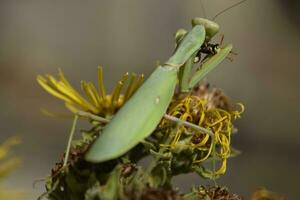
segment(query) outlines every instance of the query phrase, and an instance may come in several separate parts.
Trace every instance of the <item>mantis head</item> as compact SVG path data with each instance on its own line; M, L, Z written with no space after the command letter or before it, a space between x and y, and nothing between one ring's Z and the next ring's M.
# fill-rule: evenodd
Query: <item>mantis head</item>
M201 25L203 25L205 27L206 37L205 35L205 40L208 41L213 37L219 32L219 28L220 28L218 24L210 20L203 18L193 18L192 21L192 26Z

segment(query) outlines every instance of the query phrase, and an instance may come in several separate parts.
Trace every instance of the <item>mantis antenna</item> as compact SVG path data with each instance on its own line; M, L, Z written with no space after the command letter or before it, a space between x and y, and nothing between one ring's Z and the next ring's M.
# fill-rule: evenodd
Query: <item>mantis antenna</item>
M200 0L201 8L203 12L204 18L208 18L207 17L204 4L203 1L204 0Z
M212 19L213 20L214 20L219 16L229 10L245 2L246 1L248 0L242 0L230 6L216 14Z
M248 0L242 0L224 9L215 15L212 19L214 21L217 17L221 15L227 11L237 6L238 6ZM203 1L204 0L200 0L201 8L203 12L204 18L208 18L207 17L204 4Z

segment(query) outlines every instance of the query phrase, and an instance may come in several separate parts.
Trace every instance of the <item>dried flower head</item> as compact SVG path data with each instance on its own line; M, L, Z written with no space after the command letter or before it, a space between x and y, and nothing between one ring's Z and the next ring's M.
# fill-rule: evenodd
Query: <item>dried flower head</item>
M241 104L237 104L241 107L240 111L233 109L227 97L219 89L208 90L208 87L204 85L200 85L198 90L184 96L181 96L175 99L171 104L167 112L170 115L210 130L213 132L214 136L213 140L211 136L205 133L195 131L194 129L184 126L179 126L174 133L174 129L170 127L170 122L166 120L162 120L161 127L166 127L167 132L173 140L167 147L172 151L173 151L179 148L191 148L193 152L193 163L195 164L200 163L212 157L213 148L215 147L216 151L216 155L222 162L220 168L215 172L213 172L216 176L224 174L226 170L227 159L231 156L231 136L234 131L233 121L238 118L244 110L244 106Z
M231 105L229 97L225 95L223 91L219 88L212 88L211 90L209 83L206 81L204 81L204 82L193 89L192 94L201 98L202 99L206 100L207 104L206 106L208 110L214 108L218 108L223 109L228 111L232 110L232 105Z
M111 94L106 94L106 90L104 86L103 76L103 72L102 67L98 67L98 90L92 82L81 81L81 87L85 94L87 98L83 97L67 80L61 70L59 69L58 80L51 75L38 75L37 78L38 83L49 93L54 96L64 101L66 106L71 112L75 113L81 110L85 111L101 116L110 116L116 112L132 95L143 82L144 76L140 75L132 74L130 77L129 73L124 74L121 80L117 84ZM127 79L130 79L123 95L121 92L126 83Z
M198 198L196 199L211 200L242 200L242 198L237 195L238 194L230 193L227 188L218 186L211 186L203 187L205 186L201 186L197 189L195 188L194 187L193 192L197 194Z

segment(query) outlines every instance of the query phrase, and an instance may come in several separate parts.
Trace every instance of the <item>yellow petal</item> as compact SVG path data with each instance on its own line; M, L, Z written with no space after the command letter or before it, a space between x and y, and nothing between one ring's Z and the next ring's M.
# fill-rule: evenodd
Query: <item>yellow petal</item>
M56 97L66 102L72 102L69 98L59 92L53 88L49 86L46 79L40 75L38 75L37 78L37 80L41 87L44 88L47 92Z
M79 109L75 107L75 106L70 103L65 103L66 108L69 109L72 113L76 113L80 110Z
M100 92L99 90L100 95L104 100L106 96L106 92L103 79L103 70L102 66L98 66L98 82L99 88Z
M91 88L90 89L90 85L84 81L81 81L81 86L84 91L86 95L90 100L90 102L91 102L97 107L99 107L99 104L97 98L94 94Z

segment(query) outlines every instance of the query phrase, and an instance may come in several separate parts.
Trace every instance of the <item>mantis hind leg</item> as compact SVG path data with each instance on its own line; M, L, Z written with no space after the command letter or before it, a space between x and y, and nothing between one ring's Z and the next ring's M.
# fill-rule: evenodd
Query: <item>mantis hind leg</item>
M74 135L77 123L79 116L78 114L75 114L73 121L72 127L71 130L69 137L66 151L63 164L62 169L64 169L67 165L68 160L71 147L71 145Z

